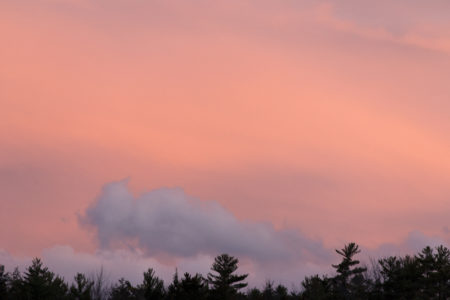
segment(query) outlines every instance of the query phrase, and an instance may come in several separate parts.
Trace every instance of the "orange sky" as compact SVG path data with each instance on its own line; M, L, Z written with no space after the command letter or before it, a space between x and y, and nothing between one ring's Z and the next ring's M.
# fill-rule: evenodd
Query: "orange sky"
M93 251L97 246L90 233L79 225L78 218L99 193L103 184L129 177L132 190L137 194L161 187L182 187L186 193L200 199L217 201L241 220L271 222L277 228L294 228L332 248L352 239L369 248L400 240L416 230L448 240L447 232L450 194L450 84L450 4L446 1L431 1L424 8L421 1L381 1L363 4L359 1L195 1L189 5L182 1L98 0L7 0L0 3L0 216L4 226L0 226L1 248L19 255L34 255L54 245L69 245L78 251Z

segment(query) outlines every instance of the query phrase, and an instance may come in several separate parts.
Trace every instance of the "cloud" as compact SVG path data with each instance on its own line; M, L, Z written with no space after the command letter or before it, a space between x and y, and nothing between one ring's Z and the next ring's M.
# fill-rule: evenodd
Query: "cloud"
M446 53L450 53L450 39L448 39L448 18L440 12L446 10L448 3L443 2L432 7L428 7L422 3L408 1L407 3L392 5L385 3L381 5L377 2L376 6L366 3L363 4L358 1L348 1L345 3L333 1L330 3L321 3L316 6L316 16L318 21L327 24L336 30L345 32L369 39L416 47L424 49L437 51ZM404 8L407 4L409 8L409 13L404 15Z
M99 250L93 253L77 251L68 245L57 245L43 250L40 257L49 270L63 277L67 282L71 283L76 273L80 272L92 277L103 269L105 279L107 284L114 284L121 278L125 278L135 285L143 281L143 273L149 268L153 268L157 276L163 279L166 286L170 284L176 268L180 274L187 272L192 274L199 273L206 276L215 258L207 255L200 255L194 258L181 259L175 264L166 264L154 258L148 257L142 252L127 249ZM282 283L289 287L298 288L301 281L305 276L313 274L324 274L330 272L330 266L307 263L299 267L287 268L280 267L276 268L240 262L238 272L240 274L249 274L247 281L251 287L255 286L262 287L268 279L273 280L277 283ZM31 263L32 258L12 255L6 251L0 249L0 265L5 265L7 272L12 272L16 266L23 273Z
M327 261L329 253L320 242L304 236L299 231L287 229L275 229L273 225L269 223L241 221L215 201L203 201L187 195L179 188L164 188L153 190L136 198L129 192L126 180L105 185L99 196L80 219L82 223L95 230L102 249L114 248L118 246L137 247L149 255L167 255L180 258L192 257L205 254L214 256L224 252L243 258L247 258L262 263L307 261Z
M414 230L410 232L404 239L397 243L384 243L380 245L374 249L364 249L365 255L367 257L373 257L378 258L390 256L396 256L408 254L413 255L419 252L427 246L434 248L441 245L448 247L450 245L442 237L434 235L428 235L418 230Z
M194 257L180 258L174 262L166 263L154 257L149 257L148 254L138 249L101 249L92 253L77 251L72 247L67 245L56 245L43 250L40 256L47 267L52 271L64 277L66 281L71 282L75 274L79 272L92 276L103 268L106 279L109 284L115 283L119 278L123 277L135 284L142 282L142 274L149 268L153 268L158 276L164 280L167 286L171 280L176 267L180 273L188 272L192 274L199 273L206 275L209 271L214 258L212 255L198 255ZM330 264L339 262L340 257L331 249L328 250L332 262L323 262L317 263L309 261L293 263L288 266L281 264L266 265L246 260L240 261L238 273L249 273L248 281L251 287L255 286L262 287L268 278L276 283L281 283L293 289L298 289L300 283L304 277L314 274L328 274L334 277L334 271ZM376 259L392 255L416 254L427 245L434 247L442 244L447 247L449 245L439 237L427 235L419 231L412 231L403 239L399 243L385 244L373 249L362 246L362 251L357 257L364 264L370 265L370 258ZM31 263L32 258L13 255L6 251L0 249L0 263L6 266L7 271L12 272L17 265L22 273Z
M71 282L76 273L83 273L88 276L92 276L103 269L105 278L109 283L113 283L123 277L135 284L142 282L142 278L143 272L150 268L155 269L158 276L165 280L166 282L170 281L175 270L175 266L162 263L153 258L145 257L142 253L126 249L106 250L100 250L93 253L75 251L71 246L65 245L56 245L42 251L40 257L45 265L52 271L63 277L67 282ZM212 258L207 256L200 256L193 259L179 262L176 266L180 273L187 272L194 273L198 272L205 273L209 270ZM12 272L16 266L23 273L31 263L32 257L22 257L12 255L8 252L0 249L0 264L5 265L7 271Z

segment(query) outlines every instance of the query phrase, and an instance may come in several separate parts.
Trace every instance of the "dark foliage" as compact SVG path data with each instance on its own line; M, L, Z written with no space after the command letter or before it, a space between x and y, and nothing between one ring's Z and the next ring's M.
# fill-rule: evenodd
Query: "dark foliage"
M178 272L176 272L174 276L174 280L169 287L168 292L168 299L173 300L184 300L182 299L191 300L203 300L208 298L208 290L207 283L203 277L199 273L194 276L186 272L180 282L178 278Z
M216 273L208 273L208 282L211 286L211 294L214 299L237 299L239 290L247 286L243 281L247 278L248 274L240 275L234 274L238 267L239 260L227 254L223 254L216 257L211 270Z
M86 278L87 277L83 274L79 273L74 277L74 281L71 286L69 292L69 298L72 300L91 300L92 298L91 293L92 295L92 289L94 285L94 281Z
M7 291L7 284L9 280L9 276L8 273L5 272L5 269L3 265L0 265L0 300L2 300L6 299Z
M262 289L252 288L243 293L242 289L248 285L244 282L248 275L236 275L239 259L225 254L217 256L206 279L200 274L192 275L186 272L180 279L176 270L172 281L166 289L163 282L151 268L144 272L142 283L135 286L123 277L114 285L108 285L102 269L92 277L87 277L83 274L77 274L70 286L61 278L44 266L40 259L34 259L31 265L22 274L17 268L10 274L0 264L0 300L64 299L77 300L148 300L209 300L224 299L275 300L312 299L317 300L340 299L375 299L379 300L402 299L450 299L450 250L443 246L434 248L427 247L413 256L407 255L403 257L392 256L372 261L371 268L362 267L356 257L360 250L356 243L350 243L342 249L336 251L341 258L341 262L333 266L336 271L335 276L323 276L315 275L304 278L301 284L301 291L297 293L289 290L284 286L268 280Z
M137 286L138 293L142 299L151 300L157 300L164 299L165 293L164 282L160 278L155 275L155 271L151 268L144 272L144 279L142 284Z
M19 298L42 300L51 299L67 299L68 291L68 286L61 277L57 276L46 267L44 267L40 259L36 258L32 261L32 265L28 267L21 282L20 287Z
M342 260L340 264L336 265L331 265L335 268L338 275L333 278L331 287L334 300L335 299L365 299L368 297L365 293L366 289L364 286L366 283L362 274L368 269L358 266L360 262L353 257L360 252L358 245L354 243L350 243L340 250L336 250L337 253L342 256Z

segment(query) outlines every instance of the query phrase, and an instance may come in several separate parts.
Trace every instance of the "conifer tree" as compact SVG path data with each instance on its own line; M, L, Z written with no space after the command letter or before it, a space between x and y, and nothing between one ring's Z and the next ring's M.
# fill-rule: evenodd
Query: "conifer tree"
M388 299L424 299L423 290L421 286L422 274L421 268L417 258L413 256L406 255L405 257L397 257L393 256L378 260L381 267L381 273L383 277L383 289L384 297Z
M77 273L71 286L69 291L70 297L71 299L78 300L91 300L92 298L91 294L94 283L91 279L87 279L85 275L80 273Z
M41 300L52 299L63 299L67 298L68 290L67 284L65 283L63 279L57 276L46 267L44 267L42 261L36 257L32 262L32 265L28 267L23 280L24 290L27 294L28 299L37 299Z
M180 295L180 285L178 273L178 269L176 269L173 278L172 283L168 286L167 297L170 300L174 300L179 299Z
M301 294L302 298L300 299L311 300L320 300L331 299L330 279L326 277L319 277L319 275L313 275L315 276L306 277L302 282L302 286L303 290Z
M288 290L284 285L278 284L276 288L275 289L276 299L279 300L283 300L288 299Z
M193 276L186 272L180 283L180 289L181 299L188 300L197 300L206 299L207 293L207 289L204 280L200 274L196 274Z
M26 299L27 297L25 290L24 285L23 279L19 270L17 266L9 277L8 288L8 295L7 299Z
M160 278L155 275L155 271L150 267L144 274L144 279L142 284L137 287L140 293L144 299L149 300L156 300L163 299L165 296L164 282Z
M435 269L436 273L434 277L436 281L437 289L437 299L450 299L450 250L442 245L436 248L435 261L436 268Z
M131 300L138 299L136 295L136 290L129 281L123 278L120 278L118 284L112 287L109 300Z
M339 250L335 250L338 254L342 256L342 260L340 264L336 265L332 265L336 270L338 274L334 279L334 290L336 298L347 299L360 299L363 295L358 295L357 291L361 285L364 285L364 278L362 275L367 269L364 267L356 267L360 262L359 260L355 260L354 257L356 254L360 253L359 246L354 243L350 243L347 245L345 245L343 249Z
M2 300L6 299L7 291L7 282L9 281L9 277L8 273L5 272L5 267L2 265L0 265L0 300Z
M234 274L238 267L239 260L227 254L223 254L216 257L211 270L217 274L208 273L208 283L211 284L213 292L216 298L221 299L232 299L237 294L239 290L247 286L247 283L243 282L249 274L239 275Z

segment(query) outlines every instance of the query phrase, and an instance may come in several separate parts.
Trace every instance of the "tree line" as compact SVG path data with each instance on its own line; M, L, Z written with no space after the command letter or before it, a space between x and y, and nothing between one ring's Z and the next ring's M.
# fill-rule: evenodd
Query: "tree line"
M248 287L246 281L248 274L237 274L239 259L227 254L217 255L207 276L185 273L181 275L176 271L170 284L166 286L150 267L143 275L143 280L140 284L134 285L124 278L113 284L108 284L102 270L93 276L87 276L80 273L76 274L72 283L68 284L65 280L48 269L39 258L33 259L32 263L22 274L17 268L11 273L6 272L4 266L0 264L0 300L48 300L56 299L79 300L218 300L238 300L242 299L257 300L311 299L317 300L336 299L450 299L450 251L442 245L435 248L427 247L415 255L385 257L376 261L372 260L370 266L364 266L354 257L361 251L356 243L348 243L343 249L335 250L342 260L332 267L336 270L334 275L315 275L304 278L299 291L290 290L281 284L277 285L268 280L262 289Z

